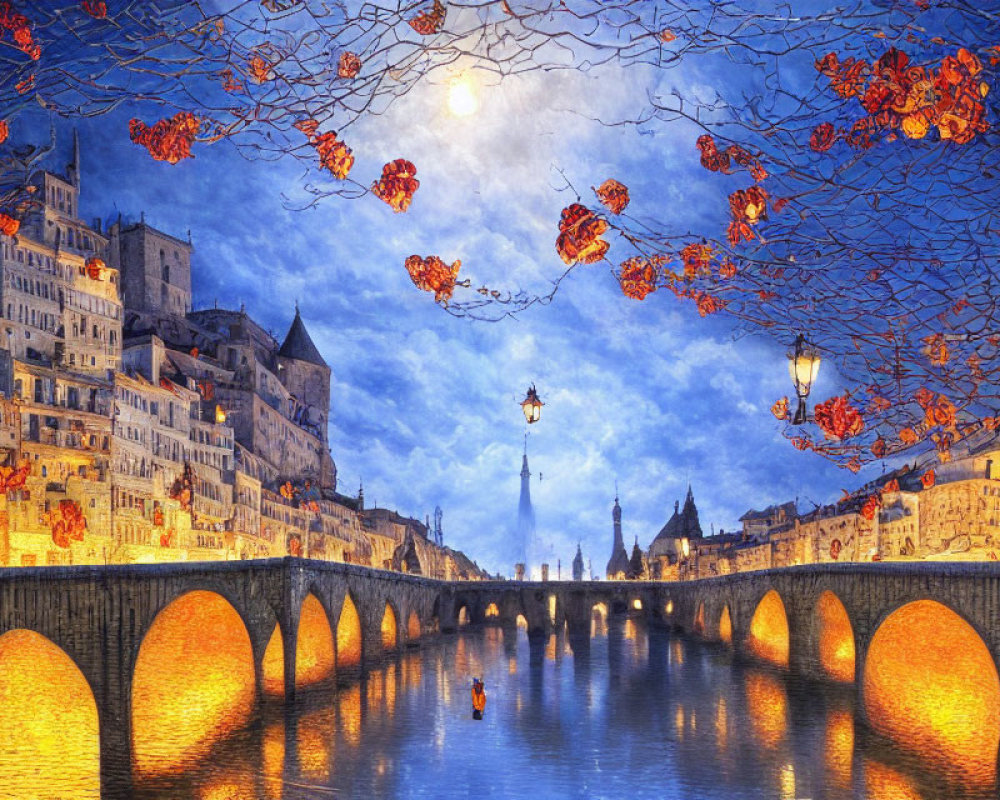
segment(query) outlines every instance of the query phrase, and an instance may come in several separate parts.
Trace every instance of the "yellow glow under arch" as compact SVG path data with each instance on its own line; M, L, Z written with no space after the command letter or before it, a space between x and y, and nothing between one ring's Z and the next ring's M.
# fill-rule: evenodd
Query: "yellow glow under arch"
M359 666L361 662L362 648L362 634L359 616L355 605L349 593L345 597L337 627L337 656L336 663L338 668Z
M29 630L17 629L0 635L0 786L8 797L68 797L98 800L100 796L98 717L96 703L89 683L66 653L46 637Z
M819 660L821 667L829 678L836 681L848 683L855 681L855 645L852 625L843 604L835 594L825 590L820 596L817 603Z
M468 609L465 605L462 605L459 611L457 619L457 623L458 627L463 627L467 626L470 622L469 614Z
M789 657L789 630L783 602L775 590L769 590L759 603L753 616L746 644L749 652L761 659L783 668L787 668Z
M333 638L326 612L319 600L311 592L304 600L301 608L296 643L296 667L295 686L299 689L318 684L333 676L335 664ZM266 648L262 666L263 672L262 681L264 694L269 697L284 698L284 668L282 638L280 624L276 624Z
M719 624L719 637L720 641L728 645L732 645L732 623L728 605L725 605L721 613Z
M385 609L381 623L381 639L383 651L388 652L395 650L397 646L397 641L398 633L397 628L396 615L390 603L386 603Z
M700 602L698 607L696 613L693 623L693 632L700 636L704 636L705 630L705 614L704 603Z
M495 618L499 617L499 610L497 604L492 601L487 607L485 614L486 618Z
M207 755L213 745L245 725L252 714L256 694L253 656L249 635L238 612L220 594L197 589L180 596L159 612L141 643L132 683L133 762L136 775L140 779L173 773Z
M863 676L864 709L872 726L903 749L919 754L924 764L962 782L980 786L989 786L996 780L996 763L1000 733L1000 680L990 652L976 631L957 613L935 601L921 600L909 603L894 612L879 626L868 649Z
M415 641L419 639L422 633L420 619L415 610L410 612L407 624L407 639L410 641Z

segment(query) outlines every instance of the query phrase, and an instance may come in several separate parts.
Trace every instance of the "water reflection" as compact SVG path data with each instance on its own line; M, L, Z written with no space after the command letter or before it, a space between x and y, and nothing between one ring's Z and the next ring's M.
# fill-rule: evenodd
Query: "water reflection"
M640 616L611 614L605 636L572 640L565 630L530 640L524 631L494 627L455 634L402 653L346 687L323 686L299 696L292 707L267 705L237 733L215 739L205 758L170 776L170 783L140 786L136 798L163 800L297 800L326 797L534 797L733 800L820 798L831 800L975 798L990 796L955 788L922 761L858 725L853 689L801 682L772 667L734 665L730 650L648 628ZM472 719L469 687L472 674L484 678L488 698L484 720ZM70 800L87 794L52 792L40 796ZM0 637L0 687L4 679L4 648Z

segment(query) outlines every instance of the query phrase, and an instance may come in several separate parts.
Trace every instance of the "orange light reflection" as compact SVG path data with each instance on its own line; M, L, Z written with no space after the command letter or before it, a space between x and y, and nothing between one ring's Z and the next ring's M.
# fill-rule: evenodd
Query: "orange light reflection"
M773 675L753 670L747 672L744 685L753 736L766 748L773 749L783 741L787 728L787 695L784 685Z
M750 631L747 637L747 649L759 658L780 667L787 667L789 655L789 631L783 603L775 590L769 590L758 604L751 622Z

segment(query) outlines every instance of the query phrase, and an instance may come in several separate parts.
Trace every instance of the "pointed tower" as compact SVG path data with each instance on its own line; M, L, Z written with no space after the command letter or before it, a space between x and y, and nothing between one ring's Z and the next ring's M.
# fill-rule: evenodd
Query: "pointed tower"
M682 535L690 539L702 538L703 535L698 516L698 512L693 497L691 485L689 483L687 494L681 514Z
M583 578L584 566L580 544L578 542L578 549L572 565L572 576L574 581L581 581Z
M629 569L628 578L634 580L642 579L645 575L645 566L643 554L640 548L636 536L633 549L629 563Z
M283 343L277 353L280 381L295 398L294 421L321 440L322 448L317 465L321 487L336 490L336 467L329 452L328 435L328 418L330 407L330 393L331 369L323 359L305 327L296 302L295 316Z
M519 501L517 539L520 555L519 562L525 564L525 572L530 580L532 567L537 565L537 558L535 536L535 517L530 496L530 475L525 443L525 451L523 455L522 469L520 473L521 481L520 497Z
M606 568L606 576L608 580L623 580L628 571L629 565L629 559L623 543L621 524L621 507L616 493L613 511L613 517L614 537L612 553Z

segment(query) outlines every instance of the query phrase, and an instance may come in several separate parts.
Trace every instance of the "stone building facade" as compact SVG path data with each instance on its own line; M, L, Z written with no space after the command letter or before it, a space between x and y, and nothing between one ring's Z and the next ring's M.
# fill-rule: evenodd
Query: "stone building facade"
M146 224L117 221L106 232L80 218L80 149L74 137L73 156L63 175L43 170L32 179L38 203L23 220L17 236L0 238L0 565L119 563L260 558L289 555L355 563L449 579L487 577L464 555L428 540L426 525L396 515L393 524L381 524L365 512L362 499L340 495L328 438L331 372L308 333L297 309L287 334L280 343L242 310L192 310L191 271L192 243Z

